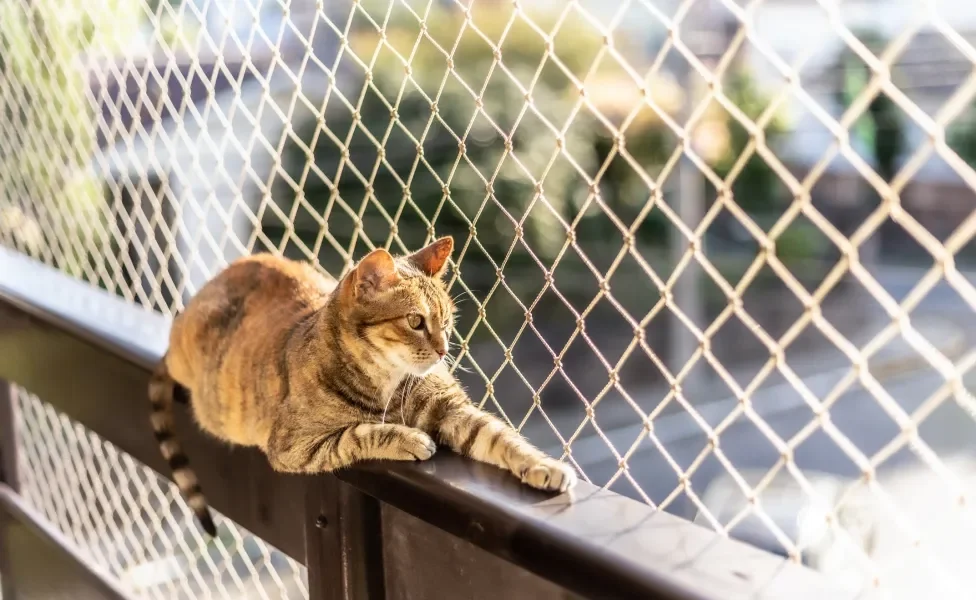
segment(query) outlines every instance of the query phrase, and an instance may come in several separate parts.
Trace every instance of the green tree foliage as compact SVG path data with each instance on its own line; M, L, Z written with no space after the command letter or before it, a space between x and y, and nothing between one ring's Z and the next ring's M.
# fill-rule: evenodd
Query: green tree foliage
M890 182L896 173L897 162L904 150L904 126L899 109L892 99L883 93L878 93L869 103L866 112L857 119L852 126L854 137L860 139L870 151L878 174L886 181ZM848 109L865 88L871 75L871 68L850 49L845 47L837 59L836 66L842 77L838 91L837 100L844 110ZM876 55L882 53L888 41L879 33L871 30L853 32L863 44Z
M397 234L409 245L420 243L432 224L438 233L464 238L475 231L478 243L496 263L507 256L518 229L536 257L550 261L565 243L570 225L578 238L620 248L620 224L627 228L641 214L637 237L646 244L666 243L666 219L658 209L642 216L652 193L646 176L654 177L677 146L676 136L642 100L636 84L608 59L594 74L590 69L605 40L586 21L562 20L552 43L553 59L536 28L511 17L511 6L487 3L473 10L469 22L460 10L433 9L424 22L427 39L414 15L371 13L376 24L386 22L383 40L372 23L356 17L343 64L354 65L356 83L340 87L353 107L363 97L358 115L333 93L321 120L298 125L299 143L286 145L283 161L293 181L302 182L301 194L320 215L328 216L329 236L346 247L356 234L357 218L344 214L337 197L362 216L362 228L371 240L385 242L392 234L388 220L398 218ZM761 158L752 158L734 188L756 205L771 195L775 176ZM751 104L746 113L754 119L767 102L746 73L735 75L728 91L735 101ZM731 131L731 141L717 159L716 170L725 174L748 142L748 133L725 116L721 125ZM607 122L617 128L630 115L623 139L628 159L622 158ZM554 31L555 15L532 15L539 31ZM590 103L580 105L580 90L564 71L585 82ZM648 86L648 94L667 95L660 88L677 87L663 79ZM600 182L596 200L581 171ZM769 141L783 130L778 120L766 128ZM519 244L510 260L526 258ZM485 39L501 43L498 57ZM615 45L627 45L623 35L616 36ZM674 113L678 107L674 101L663 110Z
M101 214L94 210L102 200L102 189L89 164L95 147L95 129L85 61L87 53L107 51L119 45L121 35L132 34L139 22L138 3L122 0L40 0L28 3L12 2L0 3L0 116L3 128L0 134L0 214L0 227L6 222L21 223L14 235L40 227L45 230L71 233L90 248L97 241L92 238L98 229L92 222ZM50 240L49 245L61 246L63 268L77 270L78 262L85 259L85 248L70 244L68 240ZM20 240L29 251L36 251L40 240L36 235ZM24 221L29 218L33 225L25 229Z
M947 143L969 166L976 168L976 104L972 104L961 113L947 128Z
M387 24L385 46L376 31L366 25L351 37L350 50L364 61L371 61L371 80L363 85L363 99L356 123L351 110L333 95L324 119L329 131L319 135L313 148L316 170L338 183L338 195L351 206L361 206L369 180L375 200L364 214L364 227L369 238L382 241L390 232L382 211L391 216L401 212L398 234L411 239L411 228L422 237L430 221L436 219L436 232L465 236L476 230L479 242L494 260L503 259L520 227L528 244L543 256L552 256L565 239L566 231L559 219L570 220L584 184L570 161L557 155L555 129L562 128L574 104L570 80L555 66L543 69L531 89L532 103L550 123L525 106L525 94L510 77L529 87L546 52L543 39L532 31L509 31L502 48L504 68L496 63L490 44L470 27L457 10L434 10L425 23L432 39L415 44L420 30L412 16ZM579 167L594 174L600 160L596 143L603 127L586 111L577 115L562 142ZM585 26L566 24L566 32L575 42L557 51L564 65L575 73L583 73L602 40ZM506 27L507 13L490 6L479 13L476 26L489 40L498 41ZM332 193L331 184L313 176L306 179L303 194L318 211L325 208ZM309 157L298 144L286 150L285 161L297 180ZM318 123L311 122L299 134L311 146ZM349 163L340 171L341 147L348 147ZM375 141L384 141L384 160L378 160ZM345 243L343 227L336 227L332 234ZM404 61L409 56L410 77L406 77ZM545 171L540 189L534 185ZM451 52L452 64L444 54Z
M776 190L782 187L778 176L761 155L753 152L734 180L731 188L735 200L746 212L759 213L772 211L778 199ZM767 109L770 99L757 85L753 76L743 67L738 67L729 72L723 85L723 90L728 99L755 123ZM728 177L752 139L751 133L737 120L725 115L724 119L728 132L728 142L723 151L711 165L718 176L724 179ZM788 130L788 125L780 113L776 113L762 131L767 145L774 148Z
M960 116L949 130L948 142L950 147L955 150L966 163L972 167L976 168L976 106L972 106Z

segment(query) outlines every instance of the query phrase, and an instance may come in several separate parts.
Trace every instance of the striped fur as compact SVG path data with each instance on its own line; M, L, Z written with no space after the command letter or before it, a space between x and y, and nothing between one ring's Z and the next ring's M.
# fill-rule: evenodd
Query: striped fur
M194 472L190 469L188 458L182 449L174 434L173 406L176 388L176 382L169 376L164 359L150 377L149 394L151 406L151 422L155 437L160 446L163 456L167 461L179 490L193 511L203 528L209 535L216 536L216 528Z
M266 453L273 468L283 472L310 473L329 471L368 459L425 460L436 452L435 440L466 456L507 469L533 488L564 491L577 481L573 469L543 454L497 418L477 408L450 373L445 360L455 310L443 280L453 246L451 238L443 238L411 255L395 258L383 249L370 253L339 282L321 274L309 265L264 254L238 260L203 287L174 321L168 351L150 390L154 408L153 421L163 448L197 516L209 515L198 486L170 432L174 381L190 392L192 410L201 428L229 443L258 447Z

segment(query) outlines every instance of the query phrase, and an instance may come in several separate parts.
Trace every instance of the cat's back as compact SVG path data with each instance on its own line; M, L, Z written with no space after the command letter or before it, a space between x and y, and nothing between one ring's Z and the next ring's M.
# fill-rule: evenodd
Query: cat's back
M170 336L170 368L177 380L192 376L193 365L221 346L242 329L253 331L260 329L287 327L289 321L323 306L336 286L336 280L319 272L311 265L268 254L257 254L236 260L203 286L174 321Z
M252 293L256 299L265 299L279 301L286 298L299 302L313 302L332 291L336 284L335 279L321 273L309 264L265 253L261 253L241 258L235 261L205 285L191 302L213 296L232 296Z
M232 312L245 303L248 311L275 310L292 305L299 309L320 304L336 286L336 280L315 270L311 265L268 254L257 254L236 260L201 288L188 304L180 319L206 319L213 312Z

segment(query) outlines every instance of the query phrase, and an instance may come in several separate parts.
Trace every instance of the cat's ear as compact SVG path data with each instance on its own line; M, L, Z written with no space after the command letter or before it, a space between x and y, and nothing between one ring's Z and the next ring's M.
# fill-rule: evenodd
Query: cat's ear
M452 236L446 236L438 239L422 249L409 256L410 262L427 275L433 277L441 277L446 273L448 266L448 261L453 251L454 244Z
M393 257L388 251L382 248L378 248L365 256L357 265L351 274L354 291L357 297L366 294L376 293L384 290L399 280Z

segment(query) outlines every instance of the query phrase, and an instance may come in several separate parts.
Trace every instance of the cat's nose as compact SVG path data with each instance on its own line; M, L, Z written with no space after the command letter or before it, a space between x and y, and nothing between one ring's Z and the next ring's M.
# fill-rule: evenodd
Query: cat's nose
M446 354L446 350L438 348L435 351L440 359L443 359Z

